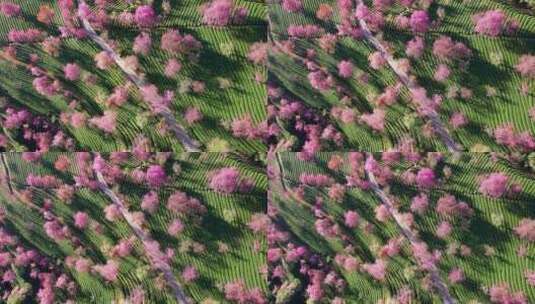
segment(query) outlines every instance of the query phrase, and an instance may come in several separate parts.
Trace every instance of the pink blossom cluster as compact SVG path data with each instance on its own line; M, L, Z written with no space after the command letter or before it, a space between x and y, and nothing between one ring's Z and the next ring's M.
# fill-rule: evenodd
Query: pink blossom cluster
M430 188L434 187L437 183L435 172L430 168L421 168L417 173L415 181L418 186L425 189L426 188Z
M166 90L162 95L158 92L158 88L152 84L141 87L140 92L142 97L144 101L151 105L151 106L156 113L163 111L168 108L174 98L174 92L170 90Z
M430 26L431 21L429 16L427 12L422 10L416 10L411 14L410 21L410 25L412 30L416 33L423 33L427 32Z
M379 51L378 51L371 53L368 58L369 63L371 68L376 69L374 70L379 70L379 69L387 64L387 61L384 55L384 54Z
M431 252L429 249L427 244L423 242L419 242L411 244L411 248L414 256L420 267L425 270L430 270L436 267L437 263L441 260L441 253L437 250Z
M332 185L334 183L334 179L333 178L329 176L324 174L302 173L299 178L299 182L303 184L315 187L324 187Z
M446 36L442 36L434 41L432 51L434 55L441 59L446 61L457 60L463 60L468 59L472 56L472 52L466 45L461 42L456 42L450 37Z
M152 165L148 167L146 172L145 179L149 185L149 186L157 188L163 186L167 181L167 176L163 167L159 165Z
M57 219L53 219L48 221L47 221L43 224L43 228L47 236L57 242L60 241L65 240L69 234L69 230L67 226L62 225Z
M94 56L94 60L96 64L97 68L104 70L108 69L109 68L116 63L115 62L114 60L108 52L104 51L98 53Z
M500 283L502 284L497 284L492 286L489 290L490 300L492 303L501 304L527 304L528 302L525 296L522 292L515 292L511 291L509 286L504 283Z
M499 10L491 10L481 13L474 15L472 18L475 24L475 28L474 29L476 33L495 37L505 32L510 33L514 32L519 27L518 23L514 20L511 21L507 20L507 17L503 11L498 9Z
M343 60L338 63L338 75L343 78L348 78L352 77L354 67L350 60Z
M230 128L234 137L241 138L246 138L252 140L265 138L268 134L268 130L266 130L266 122L260 122L259 124L255 125L250 116L247 115L240 118L235 118L231 123Z
M93 266L93 269L108 282L113 282L117 280L118 279L119 269L119 263L113 260L108 260L106 264Z
M533 219L524 218L519 222L518 226L514 229L516 234L521 238L526 240L530 242L535 242L535 220Z
M372 129L379 132L383 132L385 128L385 121L386 113L383 109L377 108L375 108L372 113L364 114L360 115L360 120Z
M248 12L246 8L242 7L236 7L232 0L214 0L209 3L202 5L200 9L203 17L203 23L214 26L224 26L230 23L238 24L243 22L247 16Z
M448 79L448 78L451 74L451 72L447 65L443 64L439 64L437 67L437 68L434 75L434 79L437 81L442 82Z
M148 5L142 5L138 7L137 7L134 15L134 19L138 26L143 27L151 27L155 25L158 21L158 17L152 6Z
M424 39L418 36L414 37L414 38L407 42L406 49L406 53L408 57L411 57L416 59L420 58L423 54L425 49L425 43Z
M361 266L362 270L366 272L373 278L378 281L384 281L386 277L387 271L387 263L385 260L379 259L374 263L368 264L364 264Z
M24 109L18 110L11 108L7 108L5 111L6 116L3 122L4 127L8 128L9 129L18 128L31 121L32 120L32 116L30 112L28 110Z
M152 42L150 34L146 32L141 32L134 40L133 47L132 49L135 54L148 55L150 51L152 46Z
M467 203L457 200L454 196L450 194L446 194L438 199L437 204L435 209L437 213L447 217L459 216L464 217L471 217L473 214L473 210Z
M282 3L282 7L285 11L294 13L300 11L303 7L301 0L283 0Z
M452 232L453 228L451 224L450 223L446 221L442 221L438 226L436 230L436 234L438 238L444 239L448 237Z
M80 68L77 64L73 63L69 63L64 66L64 70L65 78L69 80L74 81L78 80L80 77Z
M8 34L8 39L10 42L23 43L30 43L39 42L43 40L44 38L44 34L40 30L32 28L24 30L12 29Z
M55 12L50 6L46 5L42 5L39 7L39 11L37 15L37 20L47 25L48 25L52 24L54 16L55 16Z
M13 17L17 16L21 14L21 9L20 5L15 4L11 2L3 2L1 3L0 4L0 13L8 17Z
M60 91L61 87L59 81L55 81L51 79L47 76L41 76L36 78L35 78L32 83L33 86L38 93L45 96L49 97L55 95L57 95Z
M55 176L49 175L35 175L31 173L26 178L26 182L28 186L43 188L54 188L60 185L61 182Z
M326 238L334 238L340 235L340 228L338 224L327 218L318 218L315 222L314 227L317 233L322 236Z
M315 71L311 72L308 75L308 79L312 87L317 90L322 91L326 91L332 88L334 84L334 80L332 76L328 73L324 71L320 70Z
M140 206L142 210L146 211L151 214L155 213L159 205L159 200L157 192L153 191L151 191L147 193L142 197L142 201Z
M178 30L169 29L162 35L161 40L160 46L162 50L175 54L191 54L196 52L201 49L202 46L200 42L191 35L189 34L181 35Z
M258 233L267 233L268 231L269 225L271 224L271 220L269 216L263 213L257 213L253 214L249 222L248 221L248 226L253 232Z
M512 123L507 123L499 126L495 129L493 134L495 138L497 143L504 145L512 149L518 149L525 152L535 151L535 137L531 135L528 131L522 132L516 132Z
M397 102L402 86L399 82L395 85L389 86L385 88L384 92L377 97L375 101L376 105L379 106L390 106Z
M526 54L521 56L516 66L516 70L523 76L530 78L535 78L535 56Z
M254 42L249 48L249 53L248 51L247 57L250 61L256 64L265 64L267 61L269 44L261 42Z
M123 258L131 255L131 251L132 253L134 240L132 237L128 239L121 239L118 243L118 244L113 247L111 255L114 257L119 257Z
M122 105L127 101L128 97L128 87L126 86L118 86L113 89L112 95L111 93L106 100L106 104L110 107L117 106L115 107L119 107Z
M267 300L259 288L247 289L243 281L236 281L234 282L230 282L225 284L224 288L225 298L230 301L235 301L238 303L264 304L268 301Z
M496 198L502 197L507 191L507 185L509 180L508 176L500 172L491 173L480 182L479 189L480 192L491 197Z
M190 265L191 266L186 266L182 272L182 277L185 282L188 283L192 282L198 279L199 278L199 274L196 268L195 267Z
M181 233L185 228L184 224L183 223L180 219L174 219L169 225L167 229L168 234L175 237Z
M412 212L422 215L428 208L429 204L428 196L424 193L420 193L419 195L415 196L412 198L410 208Z
M454 129L456 129L464 126L468 124L469 123L468 119L463 113L459 112L453 112L451 116L449 122Z
M89 216L87 213L83 212L79 211L81 212L77 212L74 216L74 224L76 228L82 229L86 228L89 221Z
M214 191L223 193L228 194L236 192L240 192L244 193L249 192L253 189L254 183L251 179L247 178L241 176L239 171L233 167L227 167L211 172L208 177L209 181L208 186Z
M105 110L102 116L92 117L94 118L88 119L90 123L106 133L110 134L115 132L116 131L117 121L117 112L110 110Z
M463 270L460 268L456 267L452 269L448 275L448 280L451 282L449 283L456 284L462 282L465 280L465 276Z
M200 121L203 119L203 115L202 112L196 107L192 106L187 108L184 114L184 118L187 123L191 125Z
M168 77L172 77L176 75L181 69L182 67L182 65L177 59L173 58L168 60L164 70L164 74Z
M308 25L290 25L287 30L289 36L295 38L313 38L317 37L321 35L323 31L319 26L310 24Z
M207 208L197 199L189 196L185 193L180 191L174 191L169 197L167 201L167 205L166 206L169 211L185 215L202 215L207 212Z
M316 17L320 20L325 21L329 20L332 16L333 14L333 10L332 6L326 3L323 3L319 5L317 10L316 13Z

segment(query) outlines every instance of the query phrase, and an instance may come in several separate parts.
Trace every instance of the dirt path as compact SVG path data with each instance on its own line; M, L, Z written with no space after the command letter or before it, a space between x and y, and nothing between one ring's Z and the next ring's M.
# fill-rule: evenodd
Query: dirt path
M116 204L122 215L134 232L136 236L143 244L146 252L148 251L146 248L155 242L148 233L139 226L134 220L132 215L125 206L121 199L109 188L101 172L95 170L94 172L99 182L99 189L110 198L113 203ZM170 265L161 261L157 256L147 254L148 258L155 269L162 271L163 274L167 283L172 290L176 299L179 304L190 304L186 296L180 283L176 279L173 274ZM160 250L157 253L158 256L166 256Z
M418 238L409 227L406 227L400 217L400 214L394 206L391 201L387 194L380 188L373 173L366 170L366 173L371 184L372 189L374 192L380 199L382 203L387 209L390 214L395 221L401 232L408 241L413 245L417 244L422 242ZM448 289L446 285L440 276L439 271L434 265L433 268L429 270L430 277L433 284L445 304L455 304L456 302L451 296Z
M119 67L136 86L140 89L149 84L146 80L129 67L125 62L111 47L103 38L98 35L91 25L86 19L79 15L82 24L90 39L94 41L100 48L108 53ZM177 138L182 144L184 148L187 152L199 152L200 144L188 135L184 127L179 124L168 107L166 107L158 111L158 114L162 116L166 124L173 132ZM82 0L78 2L78 6L86 2Z
M409 79L409 75L403 71L399 69L397 61L394 58L376 37L371 32L365 20L359 19L359 24L363 31L365 39L369 41L378 51L382 53L388 64L403 84L411 92L412 92L419 87L417 84ZM450 152L460 152L461 150L460 146L450 135L447 129L436 112L437 111L433 111L426 116L431 123L433 128L438 134L443 143L444 143ZM357 0L357 4L363 4L363 0Z
M13 187L12 188L10 169L9 171L8 163L6 159L6 152L2 152L4 153L0 153L2 163L3 171L2 178L9 191L9 194L12 195L14 194Z

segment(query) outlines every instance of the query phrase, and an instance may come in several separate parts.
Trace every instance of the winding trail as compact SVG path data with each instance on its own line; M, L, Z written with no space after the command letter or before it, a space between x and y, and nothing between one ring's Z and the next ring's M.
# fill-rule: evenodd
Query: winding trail
M371 32L365 20L359 19L359 24L363 31L365 39L369 41L378 51L382 53L388 64L403 84L411 93L420 87L415 82L410 80L409 75L403 71L398 67L398 63L381 42ZM440 118L437 112L433 110L426 115L431 123L433 128L437 133L450 152L461 152L461 145L456 142L450 135ZM365 5L362 0L357 0L357 5Z
M94 41L102 49L108 53L119 67L136 86L140 89L145 86L150 84L143 77L139 75L126 64L125 62L105 40L97 34L87 19L78 14L79 19L81 20L82 24L90 39ZM187 152L199 152L200 144L189 136L186 131L185 128L178 123L172 113L169 107L162 107L162 109L159 108L157 112L163 117L166 124L172 130L176 137L182 144L184 148ZM85 1L79 0L78 3L78 7L83 4L86 5Z
M172 289L174 296L179 304L190 304L180 283L176 279L172 272L171 267L168 263L162 261L159 257L163 257L165 256L159 249L156 254L149 254L148 252L154 251L154 245L158 243L150 237L151 236L136 223L132 215L125 206L121 199L109 188L101 172L96 170L93 170L99 182L99 189L110 198L113 203L116 204L123 217L134 232L136 236L142 243L153 267L162 272L168 285ZM151 246L151 250L147 249Z
M373 173L367 170L365 171L371 184L372 189L374 192L380 199L382 203L387 209L396 223L404 237L413 245L423 242L418 239L418 238L409 227L406 227L400 217L402 215L397 210L388 196L379 186ZM429 271L431 280L437 291L445 304L455 304L456 302L450 294L446 284L444 282L440 276L439 271L435 265Z

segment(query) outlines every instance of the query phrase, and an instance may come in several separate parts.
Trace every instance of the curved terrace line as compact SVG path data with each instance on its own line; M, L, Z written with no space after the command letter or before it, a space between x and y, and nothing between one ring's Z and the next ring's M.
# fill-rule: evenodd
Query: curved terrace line
M139 89L149 83L145 79L129 68L125 62L111 47L103 38L98 35L89 22L89 21L79 14L78 15L79 19L80 19L85 30L90 38L105 51L110 55L118 66ZM186 131L185 128L178 123L172 113L169 107L163 107L157 111L164 119L165 122L182 144L187 152L200 152L199 148L200 144L189 136ZM86 2L82 0L78 2L78 7Z
M386 208L396 223L404 237L413 245L421 242L413 232L409 228L402 224L399 213L392 203L388 196L379 186L373 173L367 170L366 169L366 174L371 184L372 189L379 198L382 203ZM447 286L441 278L438 270L436 266L433 266L429 271L431 277L431 281L442 298L444 304L455 304L456 302L452 297L449 292Z
M94 170L96 176L99 183L98 187L105 195L109 197L114 204L116 204L123 217L134 232L136 236L142 243L146 252L149 243L155 242L148 233L143 230L138 224L136 224L132 215L125 206L121 199L109 188L101 172L97 170ZM153 267L161 271L164 275L166 281L173 291L175 298L179 304L188 304L190 303L186 297L182 287L176 279L171 271L171 267L168 263L155 261L151 255L147 255ZM159 255L164 256L163 252L159 252Z
M378 51L382 53L388 64L407 89L411 92L418 87L415 82L410 81L409 76L398 68L397 62L392 55L388 52L386 48L371 32L365 20L359 18L359 24L363 31L365 39L369 41ZM438 134L443 142L447 147L450 152L461 152L460 146L450 135L448 131L440 119L437 112L433 110L432 112L427 115L434 129ZM357 5L365 5L362 0L357 0Z

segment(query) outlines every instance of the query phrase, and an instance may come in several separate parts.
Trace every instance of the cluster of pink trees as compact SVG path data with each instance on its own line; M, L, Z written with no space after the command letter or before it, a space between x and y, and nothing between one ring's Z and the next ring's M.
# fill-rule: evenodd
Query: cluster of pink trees
M62 294L62 297L69 299L65 303L75 303L74 298L79 288L77 284L71 277L66 270L49 258L39 253L37 249L29 247L18 237L11 233L8 228L6 214L4 209L0 209L0 286L2 286L0 297L1 301L17 303L29 298L33 298L38 302L44 304L52 304L58 299L57 294ZM30 282L37 282L31 285Z
M44 31L40 27L23 29L13 28L8 34L9 45L4 48L4 54L12 60L24 65L33 78L33 86L36 92L46 99L63 98L69 107L60 111L57 129L63 129L59 136L81 128L95 128L101 131L104 136L118 134L119 116L124 104L134 96L140 96L156 117L169 109L177 95L186 93L203 94L206 90L206 80L195 79L188 82L184 81L177 90L162 90L155 85L147 83L138 87L140 95L134 90L135 86L128 81L111 89L104 98L105 102L100 104L101 109L100 114L95 114L82 106L83 96L66 88L83 84L88 86L99 85L95 71L79 62L69 62L64 64L62 73L44 68L43 58L36 53L30 54L31 62L21 63L22 58L17 49L20 44L28 44L30 48L41 49L49 56L60 59L65 39L89 40L92 34L84 27L88 24L98 31L106 31L111 26L129 27L139 30L139 34L133 41L132 53L120 58L122 64L117 65L117 59L120 55L118 42L108 38L102 39L111 47L97 52L94 56L94 64L97 69L106 71L119 68L123 69L129 79L129 72L142 79L144 72L140 64L140 56L150 56L153 50L158 46L168 57L164 73L167 78L177 78L185 64L202 64L198 59L203 46L199 39L191 34L183 34L181 29L169 28L162 34L160 43L156 42L155 28L169 13L169 3L163 5L161 13L151 4L140 4L120 12L115 12L111 1L97 1L93 4L88 4L84 1L62 0L57 2L59 14L49 5L40 5L36 18L41 26L58 27L59 35ZM215 0L199 5L198 12L204 25L217 27L243 23L248 15L247 9L237 5L231 0ZM253 123L249 114L240 117L235 117L228 125L229 135L248 140L265 140L269 135L267 122ZM6 1L1 3L0 13L7 18L24 19L26 14L18 3ZM267 62L267 44L263 43L251 44L251 51L248 57L253 64L262 65ZM203 121L204 116L199 105L187 107L182 115L188 126ZM2 136L0 143L6 147L13 138ZM264 81L262 73L258 72L254 79L260 82ZM57 149L67 149L73 147L56 144ZM49 146L38 149L44 151L48 150ZM37 131L31 124L27 128ZM161 132L165 132L167 128L161 127ZM55 134L47 134L49 138Z
M474 95L473 91L479 89L450 84L461 75L466 74L474 52L469 45L462 41L456 41L446 33L439 35L426 35L431 31L441 29L445 16L444 8L431 6L432 1L373 1L371 7L361 1L337 1L334 8L328 4L318 5L316 15L320 20L337 23L336 33L331 33L315 24L290 24L287 29L288 40L276 40L273 51L280 56L291 55L296 65L302 65L308 72L307 79L312 89L324 94L335 94L340 103L333 106L330 115L315 113L311 115L309 107L295 107L301 102L274 83L269 91L270 102L273 106L269 113L273 122L305 141L292 142L295 149L309 153L323 149L331 149L333 143L338 144L346 141L345 134L332 127L335 123L343 127L354 126L379 134L388 132L389 108L398 102L399 89L405 87L410 90L409 106L414 109L422 121L421 125L423 137L447 137L448 129L457 130L470 126L468 115L460 110L444 113L440 110L446 98L470 101ZM503 35L513 35L520 30L520 23L502 9L474 12L472 31L477 34L492 37ZM382 71L393 70L401 80L393 86L386 86L374 97L367 97L367 102L372 108L370 112L354 105L355 96L345 83L350 82L366 86L371 83L369 69ZM337 58L337 72L321 62L325 54L318 56L319 51L333 56L336 45L351 41L368 41L377 49L368 56L368 67L359 66L350 58ZM441 92L420 86L413 66L420 63L424 54L426 59L435 61L433 78L447 87ZM530 81L535 67L532 54L520 54L516 61L516 71L524 79L519 88L526 97L531 88ZM380 34L384 30L390 30L393 25L395 29L415 35L406 43L405 54L393 52L394 41L384 40ZM515 142L505 142L497 139L495 143L504 145L513 150L533 151L534 134L524 130ZM306 13L301 1L285 0L280 4L284 12L291 16ZM315 45L304 50L295 48L298 40L314 41ZM437 123L437 113L449 116L444 122ZM395 138L398 142L412 135L403 133ZM289 104L295 105L290 116L285 113ZM390 9L400 4L407 8L402 11ZM328 13L336 9L339 19Z
M146 261L157 273L149 278L164 286L187 286L196 282L202 275L195 265L187 264L174 274L177 249L152 239L150 226L153 219L165 214L168 237L175 238L181 243L178 249L182 254L204 255L210 245L201 240L193 240L183 236L186 230L200 229L208 209L205 204L188 193L178 190L171 192L165 190L174 188L176 179L182 170L179 164L173 161L171 153L149 153L140 147L135 153L117 152L104 156L82 152L73 154L59 154L53 161L53 168L70 177L64 180L57 175L30 173L25 177L24 185L16 185L14 195L43 218L42 231L50 241L72 248L72 252L60 264L50 267L47 258L39 256L35 250L27 251L33 254L23 262L15 262L17 267L33 267L32 276L42 281L38 295L39 303L52 303L65 294L74 300L79 290L75 281L59 272L67 270L87 274L110 284L120 284L121 273L125 259L136 258ZM209 174L206 187L214 191L228 194L236 192L250 192L255 185L252 179L245 177L235 167L224 167ZM0 269L7 289L3 297L13 297L17 294L15 280L9 266L17 259L23 259L26 251L0 227ZM221 288L225 296L230 302L264 304L266 300L261 288L247 288L242 281L229 281ZM266 214L257 213L252 216L248 225L253 233L265 235L270 221ZM109 202L98 211L103 217L95 217L94 203L77 196L80 191L89 191L94 195L108 196ZM109 238L108 225L125 221L135 233L123 237ZM138 209L127 193L121 193L121 185L131 183L147 191L141 196ZM106 234L107 245L97 249L80 241L86 232L103 239ZM27 152L22 155L23 161L36 166L43 166L46 154L37 152ZM130 291L130 300L136 303L143 303L147 290L137 288ZM75 207L70 215L55 212L64 204ZM220 241L218 252L223 255L229 251L229 246ZM101 261L89 253L99 249L105 259ZM51 195L43 198L35 194L43 190ZM259 252L263 249L259 241L252 246ZM137 250L135 245L139 242L143 245L143 251ZM12 249L19 251L17 258ZM5 219L2 213L0 224Z
M418 276L423 289L442 296L441 286L449 286L466 283L467 275L463 266L457 265L448 269L452 259L461 259L474 256L489 257L495 254L494 244L483 245L485 250L460 241L459 235L470 233L470 226L476 213L481 211L475 202L461 200L455 194L446 192L453 174L447 164L450 156L439 153L418 154L409 149L380 153L380 161L371 155L356 152L343 154L332 154L327 164L330 172L320 174L299 170L297 186L289 187L288 176L283 175L275 163L270 164L272 191L268 213L272 219L268 231L268 261L275 294L291 294L297 292L297 286L289 284L297 275L307 285L304 294L308 300L342 303L347 290L346 276L351 277L355 273L386 285L390 278L396 276L389 265L394 257L402 257L411 260L423 274ZM505 172L493 172L479 176L475 189L468 190L493 199L518 198L522 191L521 185ZM399 187L410 190L411 194L394 192L387 195L393 206L384 203L381 196L376 197L375 218L370 218L358 204L347 204L346 193L355 191L369 195L374 183L384 189ZM338 244L333 248L343 246L343 250L314 253L297 230L288 229L285 223L292 223L291 216L315 219L314 225L300 228L315 234L315 238ZM527 296L505 282L497 281L485 286L486 296L493 303L528 303ZM524 218L512 224L512 236L518 240L517 254L519 259L526 258L526 253L535 236L534 231L535 219ZM373 256L372 261L360 254L362 249L355 240L355 236L366 239L374 236L376 229L393 223L399 228L399 232L376 244L367 243ZM446 245L429 244L416 238L423 226L422 218L434 217L431 233ZM305 216L279 214L280 201L289 204L295 204L311 215ZM400 303L412 303L416 290L407 285L398 290L394 297ZM525 268L522 275L528 285L532 286L533 269ZM445 273L444 280L433 274L437 271ZM318 165L315 158L304 162ZM338 214L338 208L345 210L341 218ZM345 182L338 181L340 176L345 176ZM487 156L485 161L496 162ZM408 206L403 202L410 198Z

